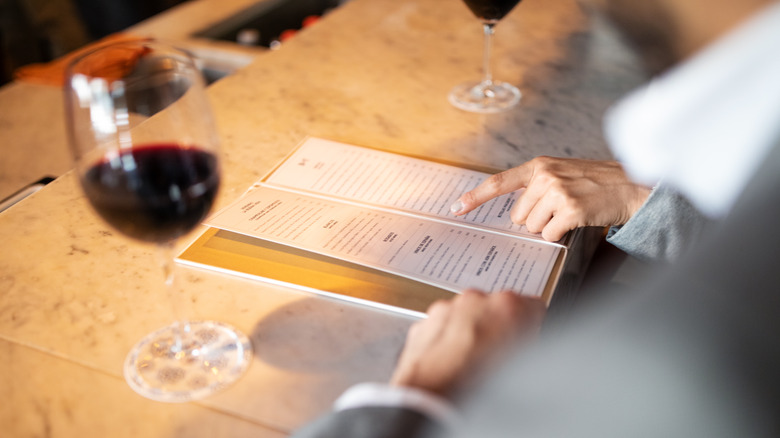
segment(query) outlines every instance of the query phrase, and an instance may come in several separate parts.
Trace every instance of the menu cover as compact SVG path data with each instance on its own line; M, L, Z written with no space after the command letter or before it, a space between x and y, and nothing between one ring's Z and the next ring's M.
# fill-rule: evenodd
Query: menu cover
M501 196L463 216L453 216L448 208L461 194L475 187L489 176L490 172L316 138L308 138L268 175L256 183L242 196L206 220L209 229L177 258L178 262L284 285L315 293L418 316L435 300L449 297L466 288L476 288L489 292L507 289L550 301L563 268L569 246L575 233L570 233L562 242L548 242L509 219L509 212L522 191Z

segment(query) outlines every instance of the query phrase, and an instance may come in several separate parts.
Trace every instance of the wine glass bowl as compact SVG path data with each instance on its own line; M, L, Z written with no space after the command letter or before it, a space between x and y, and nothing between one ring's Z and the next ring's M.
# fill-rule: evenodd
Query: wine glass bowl
M192 231L206 216L214 203L220 183L218 140L202 77L193 60L186 52L156 41L140 40L103 45L73 60L67 68L65 90L66 124L80 182L85 195L98 215L122 234L137 240L156 244L163 255L163 270L169 293L173 293L173 246L176 239ZM178 321L147 336L132 349L125 362L125 377L132 388L149 399L173 402L201 398L238 379L251 359L251 346L246 336L228 325L209 321Z
M495 25L521 1L519 0L463 0L471 11L482 23L484 35L483 66L483 78L478 81L472 81L461 84L452 89L448 96L450 103L456 107L467 111L481 113L493 113L506 110L516 105L521 100L521 93L518 88L508 83L494 80L492 76L491 63L492 37L493 39Z
M205 216L213 204L219 184L219 178L216 155L196 146L183 145L172 143L161 143L136 146L102 159L83 172L80 183L92 205L102 218L123 234L142 241L160 243L175 239L191 231ZM134 167L128 171L127 163Z

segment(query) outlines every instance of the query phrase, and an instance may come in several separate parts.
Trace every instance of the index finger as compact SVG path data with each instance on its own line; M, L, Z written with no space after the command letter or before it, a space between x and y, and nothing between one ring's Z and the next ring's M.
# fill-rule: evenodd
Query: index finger
M533 173L532 165L527 162L518 166L502 172L492 175L472 190L465 193L451 206L450 211L457 216L468 213L486 202L497 197L526 187Z

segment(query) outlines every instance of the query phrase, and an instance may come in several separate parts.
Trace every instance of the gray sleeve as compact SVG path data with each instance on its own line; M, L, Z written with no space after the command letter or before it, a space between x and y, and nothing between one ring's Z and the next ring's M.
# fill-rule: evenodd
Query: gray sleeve
M565 320L546 327L539 342L511 359L461 407L465 419L457 437L497 438L506 436L602 438L621 437L780 437L780 366L780 296L777 292L780 281L780 235L776 223L780 208L780 146L726 218L710 227L680 260L669 266L660 266L636 288L602 295Z
M780 399L780 343L775 335L780 332L780 297L776 291L779 282L780 236L775 222L780 210L780 146L732 210L732 215L716 225L677 264L661 268L635 290L601 295L564 321L545 327L537 344L526 346L474 388L459 405L463 421L446 436L459 438L548 437L608 438L641 437L775 438L780 436L780 421L777 414ZM388 408L361 408L332 415L315 424L321 431L331 425L330 433L295 435L301 437L418 437L425 420L407 411Z
M664 262L671 262L679 259L700 236L703 230L707 228L711 221L698 211L684 198L673 190L660 184L652 192L644 204L630 220L623 226L610 228L607 237L607 241L632 256L645 261Z

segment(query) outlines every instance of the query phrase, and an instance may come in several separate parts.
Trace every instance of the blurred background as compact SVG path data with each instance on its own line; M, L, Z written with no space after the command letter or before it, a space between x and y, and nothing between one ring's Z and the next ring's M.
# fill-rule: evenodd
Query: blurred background
M25 64L50 61L100 38L122 30L156 14L188 0L0 0L0 86L11 80L15 69Z

